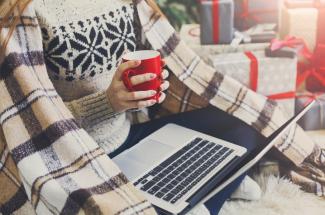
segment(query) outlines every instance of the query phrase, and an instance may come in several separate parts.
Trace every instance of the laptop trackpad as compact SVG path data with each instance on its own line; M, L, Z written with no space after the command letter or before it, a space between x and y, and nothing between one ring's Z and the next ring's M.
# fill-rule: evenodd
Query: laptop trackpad
M176 149L173 147L151 139L147 139L133 147L117 156L113 160L127 177L128 179L132 181L143 174L147 170L151 169L155 165L157 165Z

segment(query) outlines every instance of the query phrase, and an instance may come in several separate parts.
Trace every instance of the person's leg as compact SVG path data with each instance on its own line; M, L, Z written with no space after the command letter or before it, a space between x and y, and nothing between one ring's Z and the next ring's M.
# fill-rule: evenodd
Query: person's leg
M244 178L245 178L246 174L244 174L238 178L222 190L216 195L214 196L206 202L204 204L207 208L209 211L211 215L217 215L225 202L228 200L231 195L240 185Z
M253 149L256 144L261 144L265 139L255 130L238 119L212 106L198 110L173 115L138 125L132 126L132 128L128 139L125 144L110 156L112 157L131 147L150 134L160 128L169 123L173 123L219 138L245 147L249 150ZM229 198L232 193L240 184L244 177L242 176L229 185L205 204L212 214L217 214L225 201Z

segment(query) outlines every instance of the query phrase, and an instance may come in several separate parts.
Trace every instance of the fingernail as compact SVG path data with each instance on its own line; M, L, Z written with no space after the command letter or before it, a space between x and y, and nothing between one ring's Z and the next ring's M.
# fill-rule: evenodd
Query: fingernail
M135 60L135 64L138 65L142 62L139 60Z
M153 73L151 73L150 76L151 79L153 79L157 77L157 75Z
M156 103L156 100L151 100L150 103L152 105Z
M156 94L156 91L152 90L150 92L151 97L152 96Z

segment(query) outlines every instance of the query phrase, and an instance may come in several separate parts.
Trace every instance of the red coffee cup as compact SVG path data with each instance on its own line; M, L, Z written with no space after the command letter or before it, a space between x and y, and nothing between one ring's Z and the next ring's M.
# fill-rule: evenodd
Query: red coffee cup
M125 62L132 60L140 60L141 64L138 67L124 71L122 75L122 79L126 88L130 91L141 91L156 90L157 94L147 99L153 99L158 102L159 98L161 94L160 90L160 86L162 83L162 76L161 78L162 70L161 57L159 52L152 50L144 50L140 51L131 52L126 54L122 57L122 61ZM137 75L145 74L146 73L153 73L157 75L157 77L150 81L133 86L130 80L131 77Z

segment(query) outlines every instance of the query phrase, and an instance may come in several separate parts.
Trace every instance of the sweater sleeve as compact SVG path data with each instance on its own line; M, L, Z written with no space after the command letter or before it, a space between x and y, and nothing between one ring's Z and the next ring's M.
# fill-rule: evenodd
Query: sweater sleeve
M0 65L0 124L3 131L4 147L8 150L14 162L10 164L18 168L19 180L15 180L16 190L20 180L24 186L18 188L20 192L7 204L2 203L7 194L14 194L15 190L9 188L9 181L0 181L6 192L0 194L0 213L7 214L14 214L25 206L25 200L26 196L37 214L139 214L155 214L153 207L125 176L116 165L89 135L84 129L78 126L75 119L56 91L47 73L44 58L41 31L32 1L18 18L18 25L13 30L13 34L5 49L4 58ZM104 104L94 107L85 102L79 102L80 108L83 104L85 109L77 108L76 100L69 105L78 110L85 119L90 119L86 113L93 109L103 108L104 114L111 114L111 109L102 94L96 96L97 104ZM5 26L0 33L1 45L9 30L9 26ZM0 173L4 169L0 167ZM20 7L16 11L20 11Z
M65 103L65 104L75 118L83 128L91 126L96 124L104 118L108 119L115 116L120 113L115 112L104 90L96 93L85 96L79 99L73 100Z

